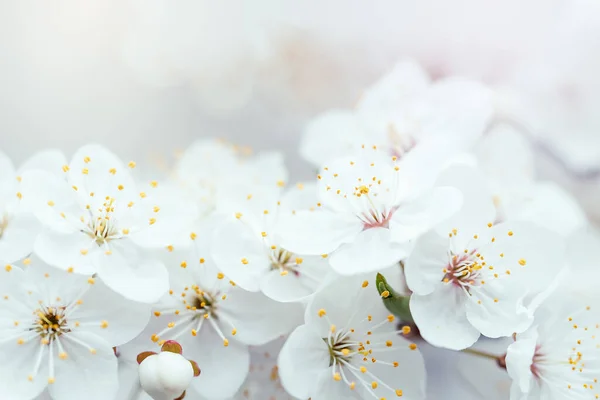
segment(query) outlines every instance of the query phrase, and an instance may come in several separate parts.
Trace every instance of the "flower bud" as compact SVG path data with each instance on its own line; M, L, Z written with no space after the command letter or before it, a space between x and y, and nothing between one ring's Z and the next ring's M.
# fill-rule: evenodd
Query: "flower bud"
M167 351L147 356L139 365L139 373L140 383L144 391L155 400L173 400L181 397L184 392L188 387L195 374L194 368L190 362L180 354Z

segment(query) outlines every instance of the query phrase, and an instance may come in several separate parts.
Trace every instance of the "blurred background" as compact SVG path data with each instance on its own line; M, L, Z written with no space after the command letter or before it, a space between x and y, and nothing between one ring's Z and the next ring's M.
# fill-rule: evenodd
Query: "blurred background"
M519 123L537 153L539 175L557 181L574 193L595 221L600 219L600 113L596 112L600 99L600 3L593 0L509 0L497 1L461 0L340 1L225 0L217 2L205 0L102 0L18 1L0 0L0 147L18 163L37 150L53 146L69 153L86 142L105 143L122 156L161 162L165 154L184 148L199 137L221 136L258 149L281 149L286 153L288 166L296 178L311 176L311 167L297 156L297 144L308 119L328 108L352 106L365 88L403 58L410 57L420 62L432 76L461 75L481 80L495 89L497 113Z
M557 182L575 195L593 221L600 223L600 4L597 0L383 0L368 2L356 0L219 0L60 0L54 1L0 0L0 146L17 164L39 149L58 148L69 154L87 142L103 143L126 159L144 160L160 167L168 157L200 138L219 136L256 149L281 149L286 155L286 162L295 180L311 177L314 169L297 155L300 137L309 119L329 108L351 108L366 87L404 58L415 58L435 79L456 74L483 81L493 89L498 120L510 120L530 142L535 153L538 176ZM506 375L490 364L484 371L460 354L458 361L447 352L424 349L430 375L430 398L492 398L477 376L489 377L498 372L497 386L507 389Z

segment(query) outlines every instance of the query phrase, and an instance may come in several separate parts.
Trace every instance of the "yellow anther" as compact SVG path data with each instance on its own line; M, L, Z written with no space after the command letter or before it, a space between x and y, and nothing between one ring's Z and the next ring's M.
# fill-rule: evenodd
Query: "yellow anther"
M242 258L241 261L242 264L247 265L249 262L247 258Z
M152 188L156 188L158 186L158 182L154 180L155 181L151 181L150 184L150 185Z
M386 298L390 296L390 292L386 290L381 293L381 297Z
M404 335L408 335L411 331L411 327L409 326L404 326L403 325L402 332Z
M302 264L303 260L303 258L299 257L298 256L295 260L296 264L298 265Z
M366 367L362 366L360 368L360 372L362 373L366 373L367 371Z
M417 349L417 345L413 343L412 342L409 346L410 351L411 350L415 350Z
M366 288L369 284L368 280L364 280L366 281L363 281L362 286L362 288Z
M50 200L47 202L48 206L52 207L56 204L51 200Z
M325 316L326 314L326 313L325 309L320 309L318 312L318 316L321 317Z
M128 164L128 167L131 168L135 168L136 164L134 161L130 161Z
M219 279L223 279L225 275L221 272L220 271L217 275L218 280Z
M154 218L150 218L149 220L149 224L152 225L156 223L156 219Z
M333 379L336 381L340 381L342 379L340 374L337 371L335 374L334 372Z
M230 346L229 345L229 341L226 339L224 339L223 342L224 347Z
M519 263L521 266L525 266L526 265L526 261L525 259L521 259L520 258Z
M108 321L104 320L102 321L101 322L101 328L106 329L108 326Z
M90 278L92 277L88 278L87 282L89 283L87 284L95 284L95 282L94 278Z
M68 165L63 165L62 168L63 172L68 172L70 169Z

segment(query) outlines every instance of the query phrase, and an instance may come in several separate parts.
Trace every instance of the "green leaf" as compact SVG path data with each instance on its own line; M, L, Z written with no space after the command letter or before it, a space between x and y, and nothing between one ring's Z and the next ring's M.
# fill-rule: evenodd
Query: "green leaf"
M390 286L385 278L382 274L378 273L376 277L376 284L378 292L382 296L382 300L386 308L394 315L404 322L414 322L410 312L409 304L410 296L403 295L397 292Z

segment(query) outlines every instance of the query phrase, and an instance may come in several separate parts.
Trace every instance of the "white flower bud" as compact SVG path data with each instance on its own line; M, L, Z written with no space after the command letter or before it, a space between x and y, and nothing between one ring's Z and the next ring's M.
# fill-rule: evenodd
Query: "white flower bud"
M139 367L139 373L140 383L144 391L155 400L173 400L180 397L188 387L194 375L194 371L190 362L181 355L173 352L166 351L158 354L147 356L141 363Z

